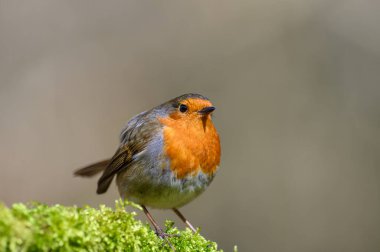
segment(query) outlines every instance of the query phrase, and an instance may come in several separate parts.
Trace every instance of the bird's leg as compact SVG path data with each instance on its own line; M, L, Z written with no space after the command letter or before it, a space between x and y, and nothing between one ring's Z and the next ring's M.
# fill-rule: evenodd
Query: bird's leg
M141 205L145 214L153 226L154 226L156 235L162 239L163 239L166 241L173 251L175 251L175 249L172 244L171 244L167 238L167 237L171 237L172 235L165 233L159 226L156 221L155 221L150 213L144 205Z
M195 233L197 232L195 228L192 225L181 213L178 209L174 208L172 209L181 220Z

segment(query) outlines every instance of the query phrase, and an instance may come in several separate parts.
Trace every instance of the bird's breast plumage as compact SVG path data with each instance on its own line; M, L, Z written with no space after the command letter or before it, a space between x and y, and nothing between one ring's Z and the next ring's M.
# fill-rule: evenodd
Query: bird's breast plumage
M128 168L121 172L117 176L117 183L119 191L122 197L133 201L138 204L142 204L151 207L165 209L176 207L180 207L186 204L195 198L204 191L213 179L214 173L201 171L203 169L194 169L192 173L189 173L185 176L178 177L178 174L172 168L172 161L165 151L164 134L164 128L162 131L151 140L144 151L138 154Z
M184 178L190 176L196 176L200 171L209 176L213 176L219 166L221 153L219 137L210 117L203 120L190 118L189 120L183 119L177 120L170 117L161 118L160 121L163 125L163 140L164 144L163 148L164 154L170 159L170 168L175 174L177 178Z

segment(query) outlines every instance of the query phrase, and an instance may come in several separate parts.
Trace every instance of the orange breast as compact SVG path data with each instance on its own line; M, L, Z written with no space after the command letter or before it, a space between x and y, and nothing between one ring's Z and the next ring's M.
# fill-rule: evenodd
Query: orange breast
M165 126L163 131L164 141L164 150L166 155L170 158L171 164L171 170L175 173L177 178L183 178L189 175L196 175L200 170L209 175L213 174L216 170L220 162L220 157L221 153L219 136L209 116L203 120L193 117L177 119L169 116L169 117L160 119L161 123Z

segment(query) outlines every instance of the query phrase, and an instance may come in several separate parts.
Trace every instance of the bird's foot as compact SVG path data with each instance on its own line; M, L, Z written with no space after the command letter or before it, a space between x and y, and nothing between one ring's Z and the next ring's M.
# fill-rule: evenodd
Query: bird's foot
M157 236L165 241L165 243L166 243L171 247L172 251L176 251L174 247L171 242L170 242L168 238L174 237L178 237L181 235L177 234L170 234L166 233L160 228L156 228L155 232Z

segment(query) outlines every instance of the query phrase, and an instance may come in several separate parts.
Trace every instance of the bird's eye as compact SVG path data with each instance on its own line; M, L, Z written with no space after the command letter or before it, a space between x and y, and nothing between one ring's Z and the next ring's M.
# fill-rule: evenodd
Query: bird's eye
M188 109L188 107L184 104L180 104L179 109L180 112L185 113Z

